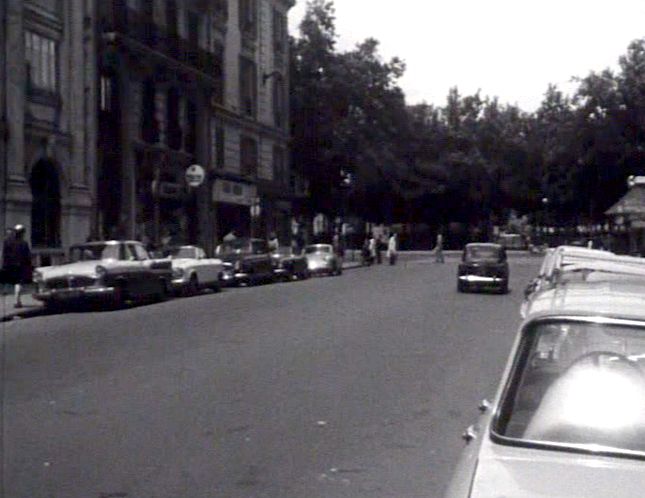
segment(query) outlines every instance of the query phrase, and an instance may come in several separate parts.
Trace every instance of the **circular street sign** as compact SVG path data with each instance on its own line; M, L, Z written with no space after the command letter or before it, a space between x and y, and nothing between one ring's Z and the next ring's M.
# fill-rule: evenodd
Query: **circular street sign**
M203 167L198 164L193 164L186 169L185 176L187 184L192 187L196 187L200 186L203 182L205 177L205 172Z

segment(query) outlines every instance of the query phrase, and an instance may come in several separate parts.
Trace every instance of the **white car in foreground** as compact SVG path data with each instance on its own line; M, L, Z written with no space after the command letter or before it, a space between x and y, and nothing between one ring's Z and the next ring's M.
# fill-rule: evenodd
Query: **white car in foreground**
M188 245L171 248L167 255L171 261L172 265L172 285L174 290L185 295L193 295L198 293L201 289L209 288L215 291L220 291L222 274L224 267L222 260L215 258L207 258L204 250L200 247Z
M645 289L641 281L627 280L592 282L576 282L544 291L535 296L527 318L521 326L493 403L481 402L479 420L463 433L466 445L446 494L446 498L545 498L577 497L582 498L643 498L645 485Z

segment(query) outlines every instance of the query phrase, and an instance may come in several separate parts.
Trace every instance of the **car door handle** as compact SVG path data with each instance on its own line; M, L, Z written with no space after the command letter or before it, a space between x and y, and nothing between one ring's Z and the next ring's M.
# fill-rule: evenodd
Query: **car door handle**
M470 425L462 434L462 438L467 444L476 439L477 435L477 430L474 425Z

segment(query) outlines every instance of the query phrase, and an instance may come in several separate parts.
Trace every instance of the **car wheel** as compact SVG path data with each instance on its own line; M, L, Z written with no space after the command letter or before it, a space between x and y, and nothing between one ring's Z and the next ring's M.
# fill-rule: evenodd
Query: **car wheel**
M219 281L218 281L210 285L210 289L214 292L216 293L221 291L221 285Z
M113 307L118 309L124 307L129 297L127 289L127 285L125 281L118 281L115 287L115 293L112 302Z
M192 274L189 281L186 291L186 292L188 296L193 296L198 294L199 292L199 284L197 275L193 274Z
M466 283L462 281L458 281L457 289L458 291L459 292L463 293L467 292L468 288Z
M160 279L159 282L159 288L158 292L156 296L156 300L159 302L165 301L167 299L168 295L168 287L165 279Z
M506 279L500 287L500 294L507 294L509 291L508 282Z

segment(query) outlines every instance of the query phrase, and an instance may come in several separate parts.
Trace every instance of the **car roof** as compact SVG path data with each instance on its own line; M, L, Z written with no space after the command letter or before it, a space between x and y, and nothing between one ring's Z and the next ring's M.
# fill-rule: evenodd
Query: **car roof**
M111 239L113 240L95 241L74 244L70 246L71 248L76 247L98 246L99 245L103 246L106 245L114 245L126 243L131 244L142 244L142 242L134 240L117 240Z
M466 244L465 248L476 247L486 247L497 248L501 249L504 247L501 245L496 243L484 242L473 242L475 243L470 243Z
M645 286L643 281L624 279L626 280L591 282L578 282L556 287L542 291L533 299L527 312L527 320L552 316L580 316L618 318L633 320L645 321Z
M331 244L328 244L318 243L316 244L310 244L305 247L331 247Z

